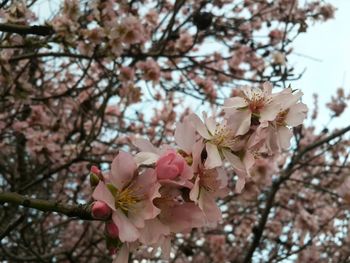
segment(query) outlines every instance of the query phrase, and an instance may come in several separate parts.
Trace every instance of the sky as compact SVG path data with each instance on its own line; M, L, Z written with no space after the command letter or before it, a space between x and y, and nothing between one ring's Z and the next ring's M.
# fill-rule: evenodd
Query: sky
M328 121L329 113L325 110L324 105L336 91L337 87L343 87L347 95L350 93L350 0L330 0L329 2L338 9L335 14L335 19L322 23L317 23L310 26L308 32L299 36L293 44L296 54L291 56L290 62L296 67L296 72L300 72L306 69L306 71L300 80L292 83L292 87L300 89L304 92L304 101L308 106L312 106L312 94L315 93L319 94L320 111L322 125L326 125ZM331 127L342 127L346 125L344 121L350 122L350 111L348 108L339 120L331 123ZM314 58L312 59L305 56L307 56Z

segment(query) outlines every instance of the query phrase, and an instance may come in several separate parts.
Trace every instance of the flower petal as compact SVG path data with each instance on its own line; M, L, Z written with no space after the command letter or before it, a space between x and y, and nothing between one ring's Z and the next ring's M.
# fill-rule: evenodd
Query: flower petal
M205 215L207 222L211 224L211 227L215 225L222 219L222 215L221 211L217 205L215 201L215 196L212 195L207 191L203 189L200 194L199 201L199 206L202 210Z
M222 165L222 160L219 152L217 146L209 142L207 143L206 144L207 158L205 162L205 166L207 169L211 169Z
M192 114L188 117L194 127L201 136L206 139L211 139L212 136L209 133L206 126L204 124L199 117L195 114Z
M285 121L289 126L294 127L299 125L302 124L306 117L308 109L306 105L303 103L299 103L294 105L293 105L290 107L287 115Z
M259 120L260 122L271 121L275 120L276 117L281 110L281 108L280 104L275 101L272 102L264 106L260 113L260 118Z
M114 223L118 226L119 232L119 239L123 242L132 242L136 240L137 240L140 235L139 231L138 230L129 220L123 212L119 209L118 209L113 213L112 218Z
M158 218L153 218L155 219L147 220L145 223L145 227L140 230L140 239L139 237L140 242L147 245L156 244L158 243L162 236L166 236L170 234L170 232L169 227L162 223Z
M289 148L290 146L290 141L293 135L292 131L286 127L279 127L277 131L278 136L279 144L280 147L285 150Z
M100 180L94 191L92 195L92 197L96 200L105 202L111 209L115 211L115 199L112 194L108 189L105 184L101 181Z
M188 119L185 119L183 123L179 122L176 125L175 135L175 140L178 146L187 153L190 154L192 150L193 146L195 142L195 137L196 135L194 127L193 127Z
M140 152L135 155L135 162L136 162L138 166L143 165L151 165L155 163L156 163L159 158L159 155L152 152Z
M245 134L249 131L251 123L251 116L252 114L250 110L236 110L230 115L229 116L228 121L228 125L229 127L233 132L236 136Z
M247 175L247 173L246 168L244 164L240 159L240 158L229 151L227 150L223 150L223 154L226 160L230 162L234 170L238 175L242 175L243 176Z
M229 98L224 101L224 104L223 109L225 110L231 108L242 108L247 106L248 105L246 100L244 98L236 96L236 97Z
M113 261L113 263L128 263L129 255L129 249L127 244L123 244L123 245L119 251L118 250L116 258Z
M135 145L140 151L145 152L151 152L157 154L158 154L158 149L149 141L145 139L140 138L136 138L132 140L133 145Z
M111 166L111 176L110 180L118 190L123 189L125 185L129 183L132 179L134 175L134 173L137 168L136 162L135 161L131 155L125 152L121 151L120 151L116 158L114 158L114 159Z

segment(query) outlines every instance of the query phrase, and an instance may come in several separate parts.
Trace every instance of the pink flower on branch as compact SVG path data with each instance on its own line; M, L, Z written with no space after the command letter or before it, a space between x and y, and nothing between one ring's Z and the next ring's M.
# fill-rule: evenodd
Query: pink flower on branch
M160 211L153 204L152 200L158 196L159 183L157 183L155 171L152 169L147 169L142 173L138 173L136 170L137 166L132 156L124 152L119 152L119 153L112 163L111 171L108 182L105 183L100 181L93 193L93 199L105 202L112 210L112 219L118 228L119 230L119 239L123 242L131 242L136 241L140 234L138 228L144 227L144 222L145 220L154 218Z

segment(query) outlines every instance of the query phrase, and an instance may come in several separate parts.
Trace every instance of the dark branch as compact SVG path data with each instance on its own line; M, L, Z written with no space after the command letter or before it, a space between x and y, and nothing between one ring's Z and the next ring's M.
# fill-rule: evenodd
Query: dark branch
M74 217L79 219L88 220L95 220L91 214L91 205L73 205L63 204L59 202L32 198L21 195L17 193L11 192L0 192L0 204L7 203L36 209L45 212L54 212L65 215L69 217Z
M33 35L46 36L51 35L55 32L53 28L50 26L36 26L38 25L30 26L19 25L7 23L0 23L0 31L5 32L12 33L16 33L22 35L32 34Z

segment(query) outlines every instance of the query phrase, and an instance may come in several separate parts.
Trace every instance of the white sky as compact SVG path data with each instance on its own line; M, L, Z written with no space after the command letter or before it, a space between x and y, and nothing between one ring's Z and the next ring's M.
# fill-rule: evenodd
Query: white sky
M350 0L331 0L330 3L337 7L335 15L335 19L320 24L310 25L309 29L307 33L299 36L293 44L296 53L312 57L319 61L296 55L291 55L291 61L299 73L306 68L306 71L300 80L292 83L292 87L300 89L304 92L304 101L308 106L312 106L312 94L316 92L319 96L320 115L322 113L322 121L321 125L325 125L329 119L327 111L324 110L324 104L330 100L331 95L333 95L338 87L344 87L346 94L350 94ZM334 122L332 126L342 127L350 123L350 110L347 109L341 119Z

